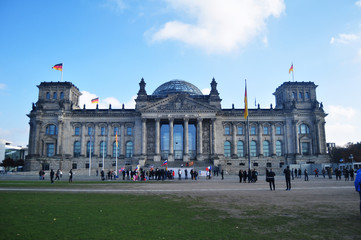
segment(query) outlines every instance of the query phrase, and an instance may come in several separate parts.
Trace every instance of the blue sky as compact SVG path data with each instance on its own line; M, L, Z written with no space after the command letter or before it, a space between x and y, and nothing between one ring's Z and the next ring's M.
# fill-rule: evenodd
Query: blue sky
M149 95L161 84L173 79L181 79L192 83L206 93L213 77L217 80L223 108L231 108L232 104L237 108L243 108L244 79L247 79L249 106L254 108L254 99L263 108L268 108L275 100L272 94L279 85L292 79L288 72L292 61L294 65L295 81L313 81L317 86L317 101L322 102L328 115L326 119L326 142L334 142L338 145L360 141L361 126L360 96L361 82L361 0L291 0L143 0L66 0L59 2L43 0L0 0L0 7L0 137L17 145L28 144L29 118L25 115L30 112L32 102L37 102L38 92L37 85L44 81L61 81L61 72L50 68L57 63L64 63L63 80L73 82L83 93L80 102L91 109L90 98L100 97L100 107L107 108L110 102L114 108L120 108L123 103L129 108L135 107L133 99L139 89L139 82L142 77L146 80L146 89Z

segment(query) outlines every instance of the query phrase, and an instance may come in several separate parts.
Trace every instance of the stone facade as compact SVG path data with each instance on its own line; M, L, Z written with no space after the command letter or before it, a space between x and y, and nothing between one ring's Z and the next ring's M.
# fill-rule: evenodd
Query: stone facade
M261 168L270 167L281 170L285 164L304 163L320 163L327 162L325 131L325 112L316 97L316 85L312 82L285 82L275 90L276 106L265 109L261 108L249 109L249 130L244 117L244 109L222 109L216 81L212 79L210 95L203 95L195 85L175 79L162 85L149 96L145 90L146 82L142 79L140 83L135 109L114 109L110 106L106 109L88 109L79 107L80 90L70 82L42 82L39 86L39 98L28 115L30 119L29 152L26 162L26 170L37 170L41 168L68 169L72 168L81 169L96 169L115 169L121 166L150 165L159 165L165 160L171 163L186 163L191 161L219 166L230 172L236 172L241 168L248 168L248 154L250 154L251 168ZM247 131L249 131L249 147L247 140Z

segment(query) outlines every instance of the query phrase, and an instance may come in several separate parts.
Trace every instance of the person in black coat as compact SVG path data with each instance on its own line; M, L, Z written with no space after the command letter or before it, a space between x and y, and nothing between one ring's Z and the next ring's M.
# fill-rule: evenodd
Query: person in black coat
M267 176L267 180L269 183L270 189L272 192L272 186L274 191L275 189L275 172L274 174L272 167L269 172L268 170Z
M239 175L238 173L239 177L239 182L242 183L243 176L243 172L241 168L239 171Z
M54 182L54 176L55 174L52 168L50 174L50 178L52 185Z
M286 190L289 190L287 191L291 190L291 175L290 170L288 165L286 169L284 169L285 178L286 182L286 188L287 186Z

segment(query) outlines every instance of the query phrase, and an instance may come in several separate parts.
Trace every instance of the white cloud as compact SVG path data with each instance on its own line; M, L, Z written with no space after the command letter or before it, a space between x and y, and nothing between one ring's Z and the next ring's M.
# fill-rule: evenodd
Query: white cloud
M361 140L358 133L361 131L361 129L357 120L361 117L361 113L355 109L351 107L346 107L338 105L331 105L326 108L326 110L329 114L326 119L326 126L325 124L327 137L327 142L334 142L340 146L344 145L349 142L358 142Z
M334 43L344 44L348 44L357 41L361 39L360 35L352 34L339 34L338 37L332 37L330 41L330 44L336 44Z
M153 34L152 39L154 41L176 40L195 47L198 47L210 53L219 53L235 51L244 46L257 36L264 32L266 28L266 20L271 17L278 17L285 11L285 5L283 0L209 0L205 1L201 0L167 0L169 6L184 15L188 15L192 19L196 20L195 24L186 23L176 20L165 23L164 26ZM263 42L268 43L264 39Z
M91 100L98 97L97 95L86 91L81 91L82 94L79 99L79 105L82 109L84 104L85 104L87 109L95 109L97 104L93 104L92 105ZM113 97L108 97L103 99L99 97L99 103L98 105L99 109L108 109L110 104L111 104L112 109L118 109L122 108L122 103L117 99ZM132 96L132 98L124 104L126 109L134 109L135 107L135 101L134 99L138 96Z
M360 0L356 2L355 1L355 5L359 7L361 7L361 0Z
M0 83L0 90L7 88L6 87L6 85L2 83Z
M205 88L200 91L205 95L209 95L210 93L210 88Z

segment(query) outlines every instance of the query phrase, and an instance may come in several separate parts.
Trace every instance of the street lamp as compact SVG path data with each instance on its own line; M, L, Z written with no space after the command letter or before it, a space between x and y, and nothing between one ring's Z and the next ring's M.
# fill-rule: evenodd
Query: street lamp
M352 154L350 154L349 158L351 161L352 165L351 169L353 169L354 164L353 166L353 160L354 158Z

